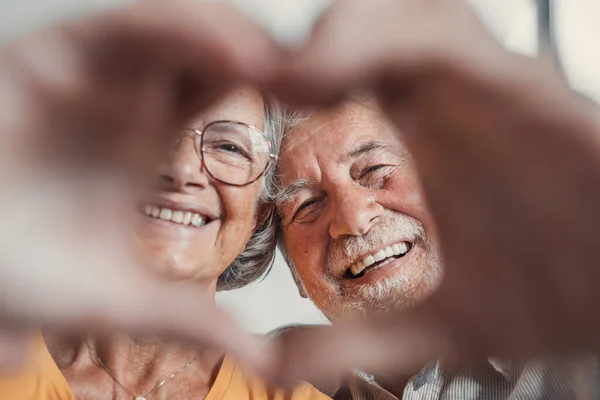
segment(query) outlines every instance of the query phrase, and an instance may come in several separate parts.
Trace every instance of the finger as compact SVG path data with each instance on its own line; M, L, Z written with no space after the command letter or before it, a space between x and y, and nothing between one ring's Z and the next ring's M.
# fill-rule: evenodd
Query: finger
M486 30L470 7L463 0L435 0L426 2L413 0L396 1L390 0L378 0L366 3L358 1L348 0L337 2L318 23L308 44L297 50L282 63L281 71L273 84L273 90L290 103L312 103L329 102L339 97L349 88L374 86L401 96L422 77L427 77L439 71L465 64L465 60L484 69L495 66L489 61L496 58L489 50L497 51L501 48Z
M136 47L151 58L155 58L167 63L185 68L192 72L195 70L219 72L223 77L233 73L248 78L258 78L266 76L274 65L270 62L275 54L276 44L267 33L249 18L229 5L210 2L199 2L183 0L165 2L145 2L118 13L106 15L105 23L99 26L104 29L110 29L113 33L112 37L118 38L130 48Z
M106 320L122 328L127 328L130 332L142 334L153 333L170 340L175 340L186 343L192 347L196 346L202 348L210 347L219 349L231 356L245 369L259 375L264 374L271 362L269 348L261 337L251 335L245 332L229 314L215 307L214 303L203 297L196 285L165 285L161 281L142 286L133 293L125 312L121 311L117 320L114 314Z
M27 120L45 120L44 128L28 132L44 131L45 136L54 138L49 144L39 146L53 159L70 159L75 154L88 163L95 159L114 165L114 159L104 159L115 156L121 161L138 166L140 157L149 160L155 159L153 149L159 149L170 132L193 114L210 104L237 82L268 72L274 44L262 29L234 9L223 5L177 1L173 2L148 2L48 32L47 36L37 36L25 42L19 49L13 70L29 103ZM30 134L21 136L20 141L35 140ZM141 142L145 151L137 151ZM23 148L34 148L25 144Z
M284 343L280 353L280 358L277 370L272 372L271 376L278 384L292 385L296 380L327 377L338 377L343 373L359 368L372 374L386 374L392 371L397 374L412 373L428 363L449 352L449 338L442 334L442 330L429 318L419 313L427 311L421 307L413 312L400 314L381 319L358 322L337 324L331 327L307 330L301 338Z
M273 85L275 90L289 102L328 102L335 98L340 97L347 88L367 86L379 79L379 75L391 68L399 75L411 68L418 53L424 51L423 36L414 33L411 29L414 11L409 2L378 0L374 2L341 1L336 3L322 18L316 26L309 42L288 57L288 61L283 63L279 75Z
M27 80L36 82L35 90L52 95L50 105L63 104L65 108L107 110L106 115L110 121L110 112L122 115L121 109L129 110L138 103L132 99L139 94L138 88L148 74L155 75L170 71L175 85L167 94L175 104L180 100L177 96L182 84L192 82L203 96L195 96L196 106L204 107L221 94L217 87L228 88L238 80L250 79L267 74L274 65L272 61L276 45L262 29L232 7L221 4L177 0L172 2L142 2L128 8L70 24L64 27L46 31L21 42L17 54L20 59L19 67L28 71ZM185 77L187 82L178 82L179 77Z
M0 306L0 320L11 320L15 328L46 325L78 332L89 330L108 332L117 329L140 334L155 334L187 341L194 345L208 345L220 348L237 357L241 363L254 371L261 371L267 353L260 350L260 341L250 338L225 314L214 309L214 305L204 298L197 287L167 284L148 276L149 260L139 256L132 245L130 222L123 210L130 202L124 199L124 190L114 182L108 181L105 186L87 176L89 185L85 191L70 178L68 188L59 186L67 184L45 176L47 180L34 184L37 198L27 198L27 187L23 188L24 194L13 187L10 196L2 197L2 204L13 211L0 230L0 277L3 284Z

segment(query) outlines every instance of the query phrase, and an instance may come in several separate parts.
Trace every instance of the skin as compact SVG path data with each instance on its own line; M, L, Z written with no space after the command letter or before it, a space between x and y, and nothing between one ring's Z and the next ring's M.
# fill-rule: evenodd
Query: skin
M144 2L116 18L85 21L82 36L60 30L39 36L23 55L21 45L2 53L2 115L3 207L12 211L3 222L2 272L3 294L9 300L0 312L3 323L22 326L49 321L78 330L92 319L101 324L105 317L125 329L170 327L218 342L224 336L209 316L191 326L174 317L190 315L188 296L160 296L166 289L141 282L110 266L132 265L125 256L119 257L118 246L98 246L99 227L110 213L105 212L82 227L79 194L107 193L92 176L64 187L56 184L74 183L72 172L97 172L98 164L121 175L121 163L145 164L153 151L136 152L142 143L146 151L199 105L208 104L234 81L270 76L269 66L280 68L279 78L267 85L290 101L330 104L352 89L370 89L379 94L387 109L406 134L438 229L445 260L445 279L438 295L414 313L399 313L383 323L341 330L342 335L312 341L309 348L296 348L300 357L291 365L315 373L345 365L357 365L374 372L379 368L410 368L437 354L526 356L548 352L597 351L600 326L598 314L597 221L600 122L596 105L589 104L573 93L547 64L509 54L489 36L463 0L380 0L367 2L339 0L319 23L308 44L279 60L270 40L238 16L190 2ZM96 157L76 157L78 168L57 168L57 161L81 144L81 127L97 126L89 139L103 142ZM46 198L60 189L60 201L47 203ZM275 371L288 374L295 369L276 365ZM181 90L182 82L190 82L193 94ZM48 190L48 166L56 175ZM164 299L160 316L155 307L157 299ZM506 325L519 329L504 336ZM513 294L509 303L502 294L508 290ZM45 200L28 206L32 197ZM23 252L34 243L37 252ZM136 53L135 59L115 55Z
M197 288L197 301L214 300L217 279L243 249L255 226L255 207L260 191L261 180L245 187L232 187L216 181L207 174L190 138L184 137L172 149L158 168L156 176L157 185L151 196L144 197L144 202L170 201L173 209L203 207L215 217L211 222L201 227L186 226L153 219L140 212L135 221L139 242L147 256L156 260L153 272L165 280L180 282L186 286L193 285ZM179 344L162 342L152 338L136 339L128 336L90 337L91 347L122 384L136 394L147 392L165 377L195 357L201 357L167 384L152 394L152 399L181 398L201 398L207 394L219 370L223 354L208 347L189 348ZM115 399L130 399L130 395L117 385L104 370L93 363L89 350L80 337L72 338L49 332L45 338L52 354L77 398L88 399L106 399L108 392ZM249 89L240 89L225 98L215 106L192 121L189 126L200 130L211 121L223 119L235 120L262 128L264 118L263 101L259 93Z
M138 258L128 239L130 207L136 183L154 173L156 161L170 141L174 130L213 104L238 83L256 84L276 64L277 48L268 34L249 18L229 5L174 0L167 2L141 2L37 31L0 48L0 181L2 185L0 205L12 211L0 228L0 279L4 301L0 306L0 325L10 327L10 332L0 332L0 346L12 351L0 351L0 366L7 367L27 359L28 342L19 341L30 327L48 324L78 333L92 328L99 331L152 332L205 347L210 342L234 354L239 362L253 369L263 365L265 352L253 339L232 325L230 319L214 311L211 295L201 303L196 286L173 285L144 272L148 263ZM201 277L199 264L187 263L187 255L178 262L153 268L160 276L186 280L191 276L210 284L241 245L226 240L235 230L244 231L239 237L241 243L247 235L246 226L223 225L206 237L228 251L221 257L213 257L210 272ZM210 201L228 221L239 217L213 193L218 190L211 186ZM184 262L194 267L182 272ZM163 252L149 249L149 256ZM33 246L37 251L22 251ZM204 315L194 320L188 316Z
M354 89L374 93L390 117L401 130L415 162L426 199L436 223L441 251L444 256L444 278L437 290L419 306L353 324L338 324L286 349L286 365L277 369L285 378L319 376L356 366L378 375L387 371L408 372L433 359L456 359L467 361L490 356L521 359L552 354L598 352L599 338L597 242L600 165L598 107L571 90L549 60L525 58L508 52L489 35L465 0L379 0L368 2L338 1L317 24L310 41L283 67L277 93L295 103L313 102L329 105Z
M282 188L278 205L283 227L282 234L284 248L298 278L314 302L332 320L386 309L391 306L408 307L426 297L436 285L439 273L439 263L435 248L435 227L424 200L412 161L398 135L374 104L347 102L330 111L317 113L290 133L284 143L278 171ZM405 256L356 280L348 276L347 271L350 265L381 248L409 239L414 245ZM424 237L416 239L410 235L411 228L401 225L407 222L405 217L410 217L424 229ZM377 143L381 147L367 150L358 155L347 156L369 143ZM368 289L387 285L392 289L382 295L370 293ZM297 182L306 182L299 190L288 192Z
M262 179L247 186L239 187L224 184L215 180L206 172L194 147L193 138L185 136L181 139L158 169L157 184L157 191L148 196L145 202L154 205L173 204L172 208L185 209L192 208L196 205L205 207L212 222L199 229L181 229L179 225L169 224L141 215L137 222L138 234L145 253L153 260L158 260L158 273L170 279L193 281L208 287L210 292L214 294L218 277L231 262L242 252L256 225L255 212ZM263 101L259 93L251 90L241 90L229 96L220 104L193 120L188 126L200 131L212 121L229 120L244 122L262 129L264 121Z

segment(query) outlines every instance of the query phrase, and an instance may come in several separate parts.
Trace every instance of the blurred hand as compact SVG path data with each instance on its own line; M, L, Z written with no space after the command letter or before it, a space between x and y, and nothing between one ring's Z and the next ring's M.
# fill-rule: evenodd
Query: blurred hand
M600 231L600 124L598 108L571 91L549 62L522 58L507 52L493 40L463 0L379 0L369 1L339 0L317 26L310 42L294 54L272 87L292 103L327 104L341 98L349 90L366 90L376 93L393 120L398 123L413 154L431 210L437 223L446 272L438 292L414 309L378 317L360 324L350 324L316 331L284 349L284 366L277 369L279 375L310 377L348 367L360 367L377 374L410 372L437 358L519 357L564 352L597 351L600 347L600 305L598 242Z
M75 329L86 328L90 325L103 329L121 328L134 331L157 330L189 339L219 345L250 364L256 365L261 354L227 319L213 310L213 304L199 302L197 291L190 288L168 287L146 276L137 268L147 262L133 251L127 215L132 211L132 188L155 163L170 133L234 85L253 81L268 71L273 44L266 34L242 15L223 5L182 0L141 2L135 6L37 33L0 51L0 204L5 214L0 229L0 325L17 330L44 323Z
M192 339L217 343L252 366L262 366L265 356L210 306L198 305L193 293L161 285L130 267L140 265L128 246L123 208L129 192L114 180L137 176L154 158L168 132L237 82L269 82L270 89L291 102L325 104L340 99L350 89L373 90L401 128L415 157L431 209L438 225L447 274L438 293L417 309L376 319L369 324L323 330L285 350L288 363L278 374L318 374L351 365L378 372L394 366L399 373L438 357L514 356L548 352L597 349L600 327L594 251L599 223L594 213L599 195L598 123L594 108L572 93L549 65L508 54L492 39L462 0L347 0L338 2L319 24L308 46L278 59L269 38L242 17L223 6L181 1L148 3L42 34L2 52L1 73L0 202L10 213L0 228L0 270L3 286L0 317L18 327L44 322L80 327L89 323L137 329L166 329ZM285 64L276 79L271 79L271 67L279 62ZM189 320L201 307L204 312L202 320Z

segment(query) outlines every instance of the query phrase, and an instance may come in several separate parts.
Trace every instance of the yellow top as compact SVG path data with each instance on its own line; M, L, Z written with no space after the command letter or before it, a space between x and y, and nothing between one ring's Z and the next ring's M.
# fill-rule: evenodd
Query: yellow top
M75 399L64 377L48 351L43 340L40 335L35 342L34 356L31 361L26 364L19 370L12 373L5 373L0 374L0 399L6 400L75 400Z
M42 339L37 345L36 359L16 373L0 375L0 399L5 400L76 400L66 380L49 353ZM303 383L296 387L291 394L285 394L283 390L270 390L261 380L246 376L230 357L225 357L214 384L205 398L205 400L310 400L322 400L330 398L307 383Z

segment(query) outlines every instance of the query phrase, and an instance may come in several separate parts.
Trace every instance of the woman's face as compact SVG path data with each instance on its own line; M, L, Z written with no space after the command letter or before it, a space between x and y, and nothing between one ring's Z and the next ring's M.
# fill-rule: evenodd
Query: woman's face
M240 187L232 186L217 181L208 174L198 154L192 137L183 136L172 147L159 167L156 176L156 188L141 204L137 228L143 251L161 276L176 280L193 280L209 285L215 283L221 274L243 250L255 227L255 210L263 178L249 185ZM264 105L260 93L245 88L227 96L213 108L194 119L187 127L200 130L213 121L220 120L238 121L264 129ZM156 214L156 208L160 214L158 218L145 214L150 210ZM184 223L177 223L182 217ZM186 225L190 218L193 222ZM171 220L166 220L169 215Z

